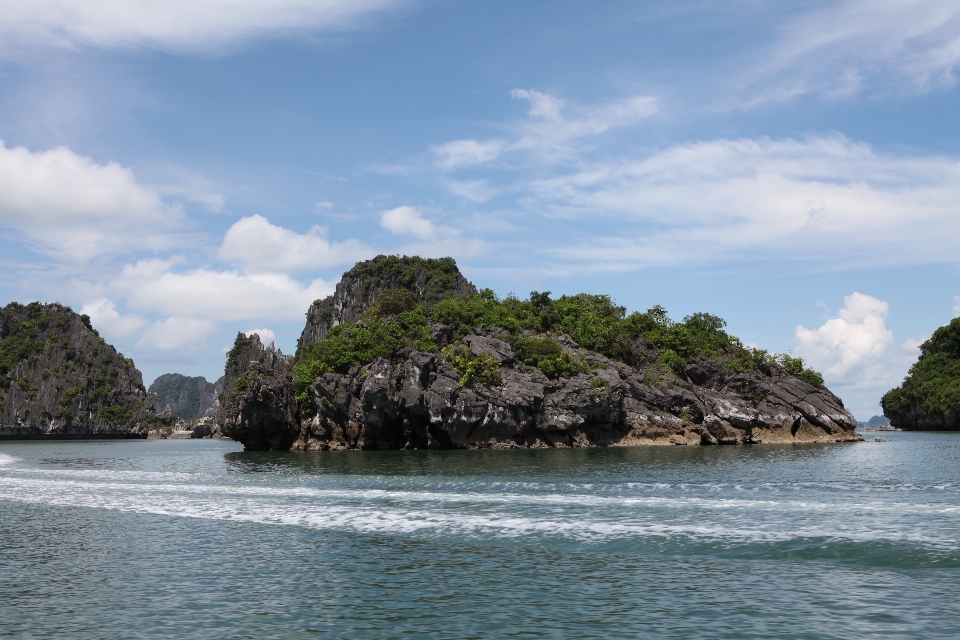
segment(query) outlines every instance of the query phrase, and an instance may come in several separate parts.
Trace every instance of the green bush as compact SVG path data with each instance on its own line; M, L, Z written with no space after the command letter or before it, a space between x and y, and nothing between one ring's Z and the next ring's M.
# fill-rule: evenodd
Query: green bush
M812 369L806 368L802 359L798 357L793 357L788 354L777 354L774 358L776 365L784 371L818 388L824 387L824 381L822 375Z
M234 344L228 353L227 360L227 366L232 367L238 364L239 354L252 343L252 339L247 337L242 334L238 334Z
M32 400L36 397L38 390L37 386L29 382L27 378L23 377L16 380L19 387L24 391L27 398Z
M309 413L313 410L308 388L322 375L329 372L346 373L352 366L366 364L378 358L392 359L401 348L410 347L423 351L435 351L436 347L424 309L418 306L393 316L380 316L381 309L375 307L365 314L361 322L351 326L339 325L332 328L323 339L302 349L293 365L295 397L301 408Z
M687 365L687 360L681 356L675 351L669 348L666 348L660 351L658 362L659 364L672 370L675 374L680 375L685 372Z
M252 381L251 373L249 371L247 374L239 378L235 382L234 387L234 391L239 392L243 392L247 390L249 386Z
M380 315L397 315L402 312L409 311L417 307L418 301L415 293L406 289L390 289L382 292L378 298L377 303L377 308Z
M502 381L500 374L500 362L486 354L475 354L469 348L449 346L444 351L444 360L455 368L460 376L459 383L461 387L470 385L475 382L491 385L500 385Z
M517 360L527 365L537 367L550 378L559 378L570 377L580 373L588 372L590 368L586 363L564 352L559 342L551 338L523 337L508 335L503 338L510 344Z

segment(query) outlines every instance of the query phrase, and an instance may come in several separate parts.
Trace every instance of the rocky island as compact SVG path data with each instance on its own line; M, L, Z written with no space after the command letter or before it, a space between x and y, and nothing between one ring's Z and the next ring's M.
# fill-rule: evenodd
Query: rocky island
M148 394L142 382L142 376L133 363L105 341L91 325L89 316L79 315L64 305L34 302L26 305L11 303L0 310L0 439L135 438L145 438L156 417L153 407L155 396Z
M955 318L947 325L937 329L930 338L920 346L921 353L917 361L911 368L902 385L887 392L881 399L883 412L893 427L905 430L960 430L960 318Z
M838 442L860 441L855 419L800 359L749 348L725 331L723 319L701 312L673 322L662 307L629 314L607 296L583 294L552 299L548 293L533 292L528 299L497 298L491 290L479 290L462 276L452 259L380 256L345 272L333 295L312 305L294 357L262 344L258 337L239 334L227 358L218 422L224 434L243 443L247 450L299 450L557 447Z
M205 418L215 419L220 395L222 391L222 378L212 383L202 376L187 376L175 373L159 375L148 388L148 393L156 394L155 409L159 412L168 411L179 419L188 423Z

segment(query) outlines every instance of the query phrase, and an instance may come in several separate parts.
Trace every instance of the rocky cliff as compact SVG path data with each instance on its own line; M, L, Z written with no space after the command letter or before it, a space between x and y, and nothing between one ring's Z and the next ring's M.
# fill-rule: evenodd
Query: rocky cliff
M917 362L912 366L902 385L887 392L880 400L884 415L889 418L892 426L906 430L960 430L960 317L946 325L937 329L930 338L920 346L920 355Z
M459 296L477 293L476 288L462 276L452 258L429 259L380 255L371 260L358 263L349 271L345 273L332 296L314 302L307 312L307 321L298 343L298 351L308 345L323 339L332 327L357 321L368 308L375 304L383 291L404 289L414 292L419 300L429 304L451 296Z
M674 324L659 307L629 317L606 296L565 296L555 301L534 291L529 300L497 300L489 290L478 292L457 273L457 287L431 299L414 276L400 276L380 285L377 296L348 297L339 292L365 292L364 275L376 268L368 262L346 273L334 296L313 305L311 310L348 308L335 300L350 300L350 315L310 316L295 361L263 348L259 341L239 335L227 365L224 381L225 397L219 420L225 434L244 443L246 449L290 450L620 446L658 444L731 444L859 441L855 420L836 396L822 387L822 379L796 359L747 349L722 330L722 319L699 313Z
M217 416L217 424L222 434L243 443L248 450L290 450L295 436L290 431L299 427L299 412L294 398L292 380L287 372L291 358L273 347L273 343L264 348L257 333L248 337L239 332L233 347L228 354L223 380L224 398L220 405Z
M222 393L223 377L212 383L201 376L193 377L174 373L161 375L148 387L148 393L154 393L157 397L155 408L159 413L167 409L173 415L188 422L204 417L215 418L219 407L218 397Z
M142 383L142 377L133 362L104 341L90 324L89 317L79 315L63 305L33 303L26 305L11 303L0 311L0 439L40 438L108 438L145 437L154 418L153 405L156 397L148 394Z

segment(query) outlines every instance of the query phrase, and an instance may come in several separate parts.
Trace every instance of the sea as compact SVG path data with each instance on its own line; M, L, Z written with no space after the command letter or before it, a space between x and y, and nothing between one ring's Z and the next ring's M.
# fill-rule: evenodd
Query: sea
M867 433L865 443L840 444L513 450L272 453L248 452L229 440L169 440L0 442L0 636L31 638L713 638L960 638L960 433Z

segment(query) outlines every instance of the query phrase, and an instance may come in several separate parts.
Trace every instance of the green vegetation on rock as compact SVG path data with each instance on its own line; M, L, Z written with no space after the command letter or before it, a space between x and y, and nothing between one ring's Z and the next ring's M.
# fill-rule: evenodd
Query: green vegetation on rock
M372 271L364 276L365 294L369 288L373 278L397 281L404 290L409 290L414 286L419 274L423 273L423 281L422 299L429 301L439 300L452 294L459 272L455 262L452 258L427 259L416 256L398 256L393 255L381 257L371 262L357 262L355 269Z
M237 365L239 356L243 349L250 345L252 341L250 338L238 336L232 348L228 353L227 360L227 366L232 367Z
M37 341L41 328L45 328L49 320L49 313L30 306L26 306L30 311L31 319L16 323L12 323L7 332L0 341L0 390L5 390L9 388L11 382L8 375L16 366L33 355L43 350L44 346L42 342ZM23 306L12 302L7 308L13 310L21 310Z
M591 371L591 366L566 352L554 336L566 334L580 347L632 365L638 364L653 348L659 353L657 363L681 376L691 361L700 356L721 361L733 371L776 367L821 389L824 383L821 374L804 367L803 360L784 354L773 354L744 347L738 339L725 331L726 321L708 313L695 313L678 322L672 320L661 306L628 314L607 295L580 294L550 299L550 292L533 292L525 301L512 296L500 300L489 288L475 294L446 298L431 304L418 301L410 291L390 290L382 292L378 305L369 308L358 323L333 327L324 338L300 351L294 364L294 385L297 401L303 408L310 408L309 387L318 377L329 372L345 373L353 366L366 364L377 358L394 359L402 348L411 348L422 351L435 351L437 347L431 333L430 322L454 327L457 340L477 331L498 329L507 332L498 336L510 344L518 361L543 372L549 378L564 378ZM476 382L499 384L499 363L489 356L479 356L456 344L445 350L445 359L459 371L461 386ZM378 262L378 268L399 268L399 257Z
M76 314L68 307L56 303L44 304L34 302L26 305L11 303L0 310L0 407L4 421L17 420L31 428L49 423L51 419L73 422L74 428L98 424L125 425L135 414L134 406L139 399L131 388L143 391L138 372L92 328L89 317ZM11 383L16 383L16 389L11 390Z
M902 385L887 392L881 399L881 406L888 417L909 412L915 403L929 416L960 415L960 317L934 331L931 338L920 346L921 355L910 370Z
M523 337L511 334L503 337L505 341L510 344L517 359L525 365L539 368L548 378L565 378L590 371L590 366L582 360L571 356L563 350L559 342L553 338Z
M375 305L366 311L361 320L351 326L341 325L333 327L321 341L309 345L301 351L294 366L294 388L297 400L303 407L310 407L308 385L327 372L345 373L352 366L369 363L378 358L393 358L400 349L408 347L423 351L435 351L437 346L432 336L424 305L413 303L401 293L389 290L383 293L385 304Z
M500 385L502 381L500 374L500 362L487 354L476 354L471 350L462 346L456 347L451 345L444 349L444 360L456 370L460 376L459 383L461 387L470 385L474 383L481 383L491 385Z

